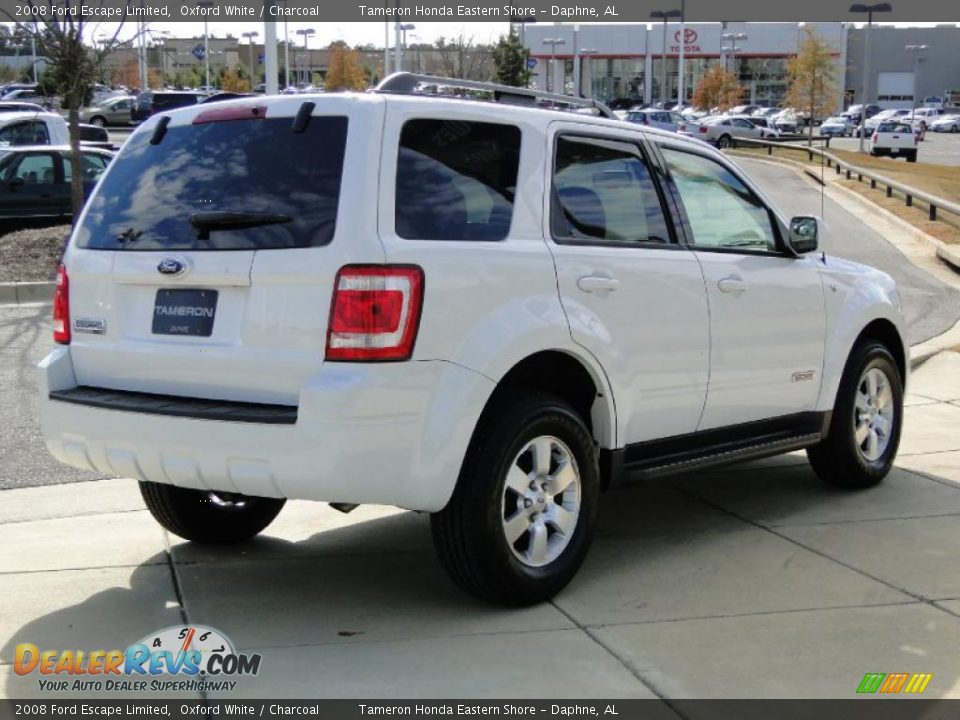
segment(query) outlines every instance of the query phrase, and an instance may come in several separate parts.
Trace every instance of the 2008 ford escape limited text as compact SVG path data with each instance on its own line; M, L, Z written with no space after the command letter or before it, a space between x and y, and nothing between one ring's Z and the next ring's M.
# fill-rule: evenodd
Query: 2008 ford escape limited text
M150 118L133 133L89 200L62 260L54 304L55 348L41 363L41 420L48 448L63 463L139 480L145 504L163 528L199 543L239 543L266 529L288 498L328 501L344 511L359 503L388 504L432 514L432 534L441 562L461 588L495 603L529 605L552 597L572 579L591 545L600 492L626 473L650 477L805 448L816 474L835 487L864 488L880 482L891 468L899 442L907 367L899 294L887 274L817 252L818 221L807 216L786 220L726 156L698 141L617 121L602 104L568 113L531 91L481 86L493 103L418 92L438 79L396 74L371 93L249 98L182 109Z

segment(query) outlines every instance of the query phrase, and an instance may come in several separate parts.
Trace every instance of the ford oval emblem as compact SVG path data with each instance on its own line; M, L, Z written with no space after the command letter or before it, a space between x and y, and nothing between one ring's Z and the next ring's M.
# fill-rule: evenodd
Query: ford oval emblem
M187 267L185 262L176 258L165 258L158 264L157 268L160 273L166 275L178 275L183 273Z

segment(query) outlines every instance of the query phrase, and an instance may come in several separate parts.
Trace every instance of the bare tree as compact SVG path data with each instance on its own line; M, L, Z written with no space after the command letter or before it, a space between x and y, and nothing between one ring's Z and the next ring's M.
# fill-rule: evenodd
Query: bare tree
M467 38L462 34L452 40L441 37L436 40L433 47L425 57L426 68L429 73L452 78L478 80L490 80L494 72L493 54L490 46L474 44L472 37Z
M86 44L85 39L96 37L102 26L101 22L91 22L83 7L103 7L104 0L100 0L95 5L84 0L26 0L30 21L18 21L5 10L0 9L14 24L14 32L25 31L35 39L37 52L45 58L48 68L45 78L58 92L67 108L71 151L71 199L75 220L84 204L83 178L80 153L79 108L88 101L93 87L98 77L105 57L119 47L130 44L133 40L119 41L119 35L130 12L131 0L127 0L114 30L105 36L101 35L96 43Z

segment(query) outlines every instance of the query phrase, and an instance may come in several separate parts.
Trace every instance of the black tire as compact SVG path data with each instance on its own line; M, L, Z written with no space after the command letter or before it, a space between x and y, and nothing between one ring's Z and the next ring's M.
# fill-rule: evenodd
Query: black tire
M816 474L829 485L849 489L862 489L874 486L881 482L891 470L899 445L903 413L903 399L902 378L890 350L879 342L867 340L856 347L848 360L839 388L828 436L817 445L807 449L808 458ZM889 381L889 389L892 396L893 416L886 446L878 458L868 460L856 438L856 426L860 411L855 416L855 404L862 380L868 370L879 369Z
M445 508L431 517L432 536L441 564L459 587L478 598L500 605L525 606L549 600L573 578L587 554L594 531L600 489L597 451L593 440L580 416L565 401L546 394L523 393L498 403L486 411L468 449L454 494ZM550 509L538 498L539 506L520 505L524 498L517 493L515 507L509 507L513 491L506 488L510 469L525 471L522 463L536 459L525 450L533 440L548 437L559 441L574 459L579 475L579 513L568 539L548 519L539 523L545 544L558 540L560 547L555 558L537 568L522 560L519 554L533 555L534 529L524 530L511 545L506 536L505 524L510 517L535 515L538 508L546 508L540 517L546 517ZM558 445L550 445L549 467L556 468ZM537 477L533 466L523 480ZM548 505L557 500L546 492Z
M717 141L717 147L720 149L726 149L732 147L732 138L728 135L722 135Z
M207 544L224 544L242 542L255 536L263 530L273 521L287 500L226 493L216 493L185 488L145 481L140 481L141 494L148 509L159 524L169 531L187 540Z
M906 161L912 163L918 162L917 161L917 153L915 150L914 152L906 156Z
M100 116L95 116L90 119L90 124L99 127L105 127L107 123L105 118Z

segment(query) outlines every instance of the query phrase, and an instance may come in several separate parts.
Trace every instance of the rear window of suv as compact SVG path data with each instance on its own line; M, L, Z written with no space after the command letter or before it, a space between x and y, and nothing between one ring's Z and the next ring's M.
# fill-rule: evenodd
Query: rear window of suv
M303 132L292 132L292 118L238 120L171 127L158 144L151 144L152 132L139 133L127 142L88 205L86 216L76 238L82 248L114 250L251 250L322 246L332 241L337 215L347 131L346 117L313 117ZM209 223L219 212L235 219L244 213L254 221L231 228L229 222Z
M397 174L395 224L397 234L404 239L497 241L506 238L510 228L518 173L521 133L518 127L492 123L428 119L407 120L401 131Z

